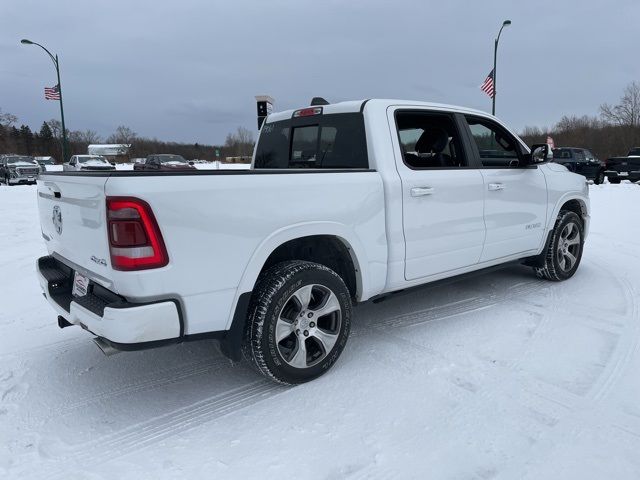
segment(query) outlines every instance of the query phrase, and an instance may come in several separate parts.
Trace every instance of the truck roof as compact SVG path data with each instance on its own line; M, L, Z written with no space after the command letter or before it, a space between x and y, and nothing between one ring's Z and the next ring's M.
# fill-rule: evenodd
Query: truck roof
M359 112L364 109L365 104L376 104L383 107L394 106L415 106L426 107L441 110L448 110L485 116L492 116L485 112L478 110L452 105L412 100L388 99L364 99L360 100L346 101L325 105L317 105L322 107L324 114L343 113ZM273 113L268 116L266 121L269 123L286 119L290 119L295 111L304 108L310 108L310 106L301 106L303 107Z

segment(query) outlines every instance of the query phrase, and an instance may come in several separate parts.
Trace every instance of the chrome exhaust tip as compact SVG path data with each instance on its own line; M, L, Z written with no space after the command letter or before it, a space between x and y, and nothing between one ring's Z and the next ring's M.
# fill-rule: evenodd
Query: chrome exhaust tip
M104 355L110 356L114 355L121 352L115 348L101 337L97 337L93 339L94 342Z

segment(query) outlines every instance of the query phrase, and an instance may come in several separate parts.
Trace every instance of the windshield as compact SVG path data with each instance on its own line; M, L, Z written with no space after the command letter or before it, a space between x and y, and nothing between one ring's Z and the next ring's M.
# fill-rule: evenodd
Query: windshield
M86 157L78 157L78 161L81 163L86 163L90 162L91 163L109 163L106 158L105 158L101 156L88 156Z
M22 162L32 163L36 163L34 159L31 157L25 157L27 156L21 157L17 156L15 157L8 157L7 162L9 164L14 164Z
M160 163L186 163L186 161L182 156L178 155L162 155L157 157Z

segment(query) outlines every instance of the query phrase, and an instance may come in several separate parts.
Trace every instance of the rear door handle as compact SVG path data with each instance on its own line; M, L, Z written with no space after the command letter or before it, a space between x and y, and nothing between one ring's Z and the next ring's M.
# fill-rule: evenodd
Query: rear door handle
M489 183L488 186L488 190L493 191L503 190L505 187L505 185L501 183Z
M411 188L410 192L412 197L416 197L428 195L432 195L435 191L434 188L430 187L413 187L415 188Z

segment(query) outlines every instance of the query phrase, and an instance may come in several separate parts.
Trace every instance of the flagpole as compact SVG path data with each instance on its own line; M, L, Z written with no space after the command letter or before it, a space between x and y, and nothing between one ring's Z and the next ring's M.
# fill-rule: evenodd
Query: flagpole
M497 82L496 78L497 68L497 53L498 45L501 33L504 27L511 25L511 20L505 20L502 25L500 29L499 33L497 37L494 41L494 56L493 79L493 86L494 92L493 90L492 105L492 115L495 115L495 107L497 92Z
M54 56L48 49L41 45L35 42L33 42L27 39L22 39L21 42L23 44L32 45L36 45L43 49L47 53L51 59L56 69L58 85L59 100L61 116L62 134L62 163L67 162L67 133L65 125L64 117L61 82L60 79L59 63L57 54Z

